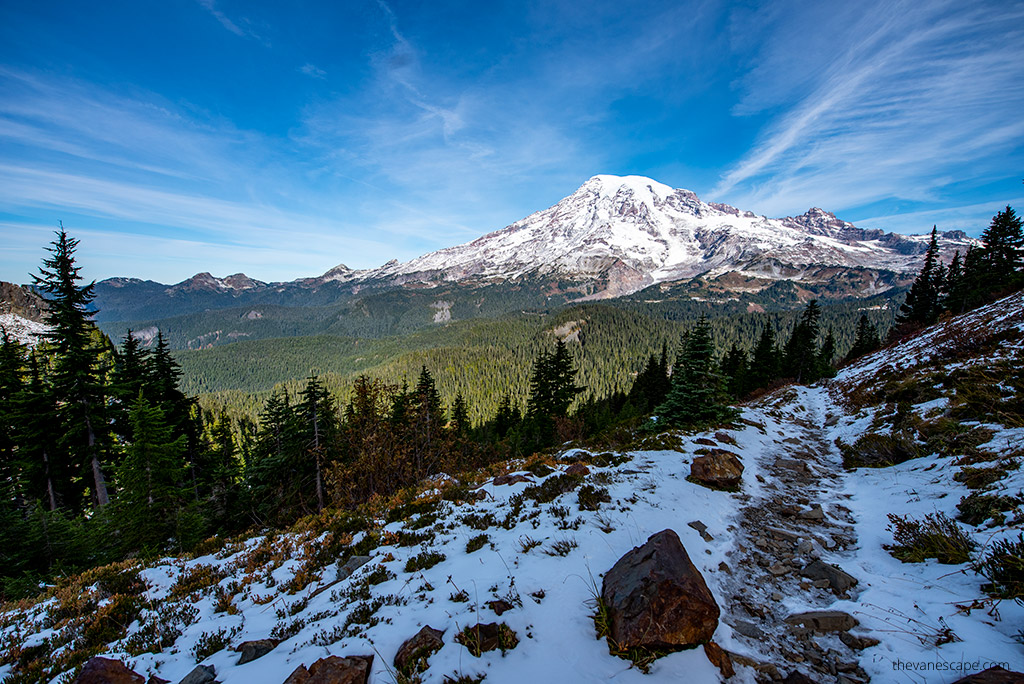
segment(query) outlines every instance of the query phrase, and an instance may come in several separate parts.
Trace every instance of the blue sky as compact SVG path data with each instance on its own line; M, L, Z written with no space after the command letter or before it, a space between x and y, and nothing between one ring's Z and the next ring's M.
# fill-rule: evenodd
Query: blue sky
M58 220L80 241L79 258L88 279L122 275L175 283L199 271L281 280L320 274L338 263L367 268L473 239L557 202L595 173L639 174L768 216L793 215L818 205L864 227L910 232L957 228L977 235L1006 203L1024 209L1024 1L715 2L408 2L377 0L262 2L250 0L74 1L0 2L0 279L24 283L36 271Z

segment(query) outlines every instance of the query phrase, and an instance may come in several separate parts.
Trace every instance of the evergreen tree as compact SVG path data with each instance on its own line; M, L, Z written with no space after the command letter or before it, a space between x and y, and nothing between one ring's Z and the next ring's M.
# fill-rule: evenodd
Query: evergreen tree
M940 309L944 311L948 311L959 314L962 307L963 267L959 250L957 249L947 271L944 286L941 296Z
M986 273L985 279L988 292L1002 292L1014 287L1020 278L1019 272L1024 265L1024 224L1011 207L1007 206L1005 210L998 212L993 218L990 224L982 234L981 239L985 243L984 254L984 261Z
M161 409L153 405L140 394L131 410L131 418L133 439L118 470L119 490L116 509L125 546L129 549L157 548L169 539L176 530L172 525L177 520L183 501L179 484L183 474L184 436L174 437Z
M819 351L817 361L817 375L820 377L834 377L836 373L835 363L836 351L836 340L832 328L830 327Z
M17 502L19 508L24 506L24 491L25 487L21 470L16 460L16 427L18 423L16 407L16 398L22 391L25 356L23 347L9 336L5 329L0 329L0 507Z
M775 331L771 321L766 319L757 343L754 349L749 367L748 387L752 389L768 387L774 381L780 377L781 371L781 355L776 345Z
M664 403L656 408L660 427L674 426L687 428L721 422L734 416L736 412L725 403L722 378L715 360L715 351L711 336L710 323L703 315L686 337L677 357L673 371L671 389Z
M324 472L327 462L332 458L330 446L335 434L334 402L332 397L323 386L316 375L310 375L300 396L301 400L297 407L298 412L304 424L306 451L311 456L314 486L317 498L317 510L321 511L325 507Z
M650 355L643 369L637 376L631 388L628 398L631 404L639 408L642 413L648 413L664 401L670 387L667 364L667 345L663 345L660 361L654 354Z
M24 474L27 500L43 500L48 510L53 511L74 497L76 474L71 461L57 457L59 434L53 427L58 423L58 409L52 389L46 384L37 355L34 350L28 357L27 382L15 397L12 407L18 450L17 460Z
M937 228L934 226L922 269L912 285L900 310L896 323L901 332L905 332L908 326L927 326L936 322L941 311L940 304L940 297L944 287L944 270L939 258L939 251L937 241Z
M293 465L298 459L301 438L298 420L285 392L274 392L268 399L259 417L259 425L253 447L251 460L246 469L246 479L251 490L253 512L260 525L270 522L284 524L297 517L295 509L301 486L299 478L294 477Z
M502 397L495 416L494 423L496 435L498 439L505 438L509 431L518 427L522 419L522 416L518 406L513 405L510 394L506 393Z
M464 437L468 435L470 428L470 424L468 407L462 394L460 391L452 402L451 415L452 432L459 437Z
M743 396L746 390L748 367L747 351L740 349L735 342L723 358L721 369L725 378L727 394L732 397L737 399Z
M78 468L91 474L93 500L100 507L110 502L102 462L107 440L107 425L105 388L100 376L100 346L93 341L90 306L94 296L94 283L78 286L80 268L75 264L74 253L79 241L69 237L62 227L48 250L52 256L44 259L39 276L32 276L48 303L46 321L50 328L43 338L52 345L55 358L50 385L58 402L61 438L61 454L54 454L54 460L69 459Z
M140 341L129 328L124 339L120 352L116 354L110 384L110 392L116 403L112 417L115 432L123 442L131 442L130 417L131 409L140 393L145 393L149 378L149 352L142 348Z
M806 307L794 329L785 350L784 371L787 376L794 378L797 383L812 383L820 377L819 373L817 341L819 334L819 321L821 314L821 310L816 300L812 300Z
M881 346L880 338L877 330L875 326L871 324L866 314L862 314L858 322L855 340L853 345L845 358L845 362L849 362L877 349Z

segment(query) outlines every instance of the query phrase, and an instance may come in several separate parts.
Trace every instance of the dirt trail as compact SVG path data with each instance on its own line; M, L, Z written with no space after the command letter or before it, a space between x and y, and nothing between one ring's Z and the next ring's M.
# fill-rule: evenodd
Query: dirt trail
M731 576L723 585L728 595L722 619L732 626L746 653L759 653L757 658L734 657L739 663L754 666L764 681L785 677L797 669L815 681L848 684L870 681L858 664L858 651L868 643L854 631L814 631L786 619L807 611L827 611L835 601L857 592L856 581L840 568L857 542L851 510L842 504L840 457L826 436L827 426L834 423L833 408L822 388L794 388L793 393L774 395L756 408L781 425L773 446L759 455L758 487L749 487L735 533L735 549L722 569ZM843 618L840 613L826 618L841 625Z

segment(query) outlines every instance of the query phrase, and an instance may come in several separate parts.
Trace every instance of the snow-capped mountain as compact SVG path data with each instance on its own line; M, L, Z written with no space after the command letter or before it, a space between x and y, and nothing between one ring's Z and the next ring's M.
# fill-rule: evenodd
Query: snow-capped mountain
M876 230L862 230L817 207L800 216L772 219L722 204L704 202L689 190L675 189L646 177L598 175L588 180L576 192L551 207L469 243L436 251L401 264L394 260L377 269L356 271L340 265L322 276L321 281L389 280L396 283L476 280L485 281L513 279L532 275L602 280L601 296L622 295L652 284L704 275L711 277L731 272L768 279L803 279L824 267L862 268L900 272L917 271L928 236L904 236ZM964 251L971 241L963 232L944 233L940 241L944 252Z

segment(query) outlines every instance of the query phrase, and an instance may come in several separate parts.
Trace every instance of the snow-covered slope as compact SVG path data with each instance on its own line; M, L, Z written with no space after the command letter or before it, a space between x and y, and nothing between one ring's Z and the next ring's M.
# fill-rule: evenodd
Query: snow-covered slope
M35 346L43 335L48 331L48 327L42 323L27 319L13 313L0 313L0 331L6 334L14 341L24 345Z
M911 521L940 513L954 519L962 498L981 492L1013 497L1024 487L1020 446L1024 428L1006 426L990 393L977 403L975 373L1008 391L1008 368L1019 368L1024 356L1024 292L929 329L919 336L866 357L820 387L784 387L744 407L736 424L699 434L647 437L620 453L565 450L544 463L513 461L459 483L443 475L421 486L418 498L403 508L375 507L369 521L339 512L308 521L288 533L225 541L197 556L126 567L145 581L144 603L110 597L105 587L131 585L110 571L66 582L45 600L0 611L0 664L0 677L42 658L54 678L95 614L112 621L133 606L143 608L102 651L141 672L178 682L200 662L214 667L221 683L280 683L297 667L328 656L375 655L369 682L399 681L391 663L401 644L425 625L444 631L444 647L429 657L423 683L483 673L487 682L720 682L723 677L699 648L655 659L647 676L614 655L595 633L594 600L604 574L625 553L662 529L675 530L722 610L714 641L729 654L739 683L776 680L798 671L818 682L951 682L993 664L1024 671L1019 632L1024 605L987 596L971 563L901 562L893 557L889 513ZM843 469L844 453L867 435L892 435L909 434L919 456L890 467ZM709 490L687 479L695 457L710 447L737 453L746 469L738 492ZM995 542L1015 539L1024 523L1020 502L995 518L960 527L977 545L970 559L985 558ZM475 655L453 638L467 626L503 622L519 639L514 648ZM808 611L828 611L847 626L837 631L814 631L792 624ZM240 665L234 646L270 636L282 641L259 660ZM970 480L980 467L998 469L1002 477L980 487ZM608 499L595 508L594 490L604 489ZM366 554L352 575L352 554Z
M323 279L343 281L381 279L400 282L437 280L505 280L531 275L605 280L604 297L628 293L654 283L734 271L759 277L800 279L813 267L832 266L905 272L919 269L919 257L926 245L926 238L861 230L816 207L798 217L771 219L725 205L703 202L691 191L671 188L646 177L598 175L585 182L576 192L549 208L464 245L443 249L403 263L390 262L378 269L357 272L342 266L325 273ZM961 232L944 233L941 246L951 256L953 248L963 251L971 241Z

